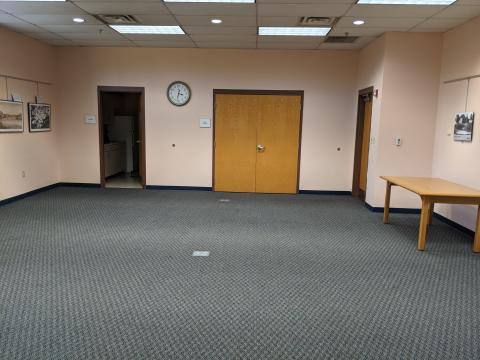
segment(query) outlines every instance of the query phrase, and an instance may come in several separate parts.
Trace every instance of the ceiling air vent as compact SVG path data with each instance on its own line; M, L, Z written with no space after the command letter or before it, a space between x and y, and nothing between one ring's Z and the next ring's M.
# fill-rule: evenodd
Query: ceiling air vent
M301 17L299 21L299 26L306 26L325 27L332 27L336 23L338 19L334 17Z
M329 36L325 41L325 43L341 43L350 44L355 42L358 38L357 36Z
M103 15L99 14L101 15L96 15L98 19L107 24L112 25L135 25L140 23L138 21L134 16L130 15Z

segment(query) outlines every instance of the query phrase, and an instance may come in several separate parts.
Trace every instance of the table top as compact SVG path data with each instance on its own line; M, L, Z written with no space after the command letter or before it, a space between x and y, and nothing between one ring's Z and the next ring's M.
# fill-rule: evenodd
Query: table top
M431 196L454 197L476 198L480 198L480 191L472 188L468 187L439 178L421 177L384 176L381 176L381 178L395 185L399 186L416 193L421 196Z

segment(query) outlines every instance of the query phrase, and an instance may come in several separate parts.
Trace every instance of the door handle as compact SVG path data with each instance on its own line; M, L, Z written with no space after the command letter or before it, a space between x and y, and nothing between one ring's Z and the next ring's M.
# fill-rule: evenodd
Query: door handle
M265 146L260 144L259 144L257 146L257 152L258 152L260 153L265 151Z
M143 142L141 140L137 140L137 141L135 142L139 144Z

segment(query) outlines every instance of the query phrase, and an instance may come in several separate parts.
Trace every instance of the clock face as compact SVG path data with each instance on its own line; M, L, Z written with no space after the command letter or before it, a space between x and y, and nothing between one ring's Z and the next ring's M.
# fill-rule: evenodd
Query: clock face
M191 92L189 86L185 83L177 81L169 85L167 92L168 100L174 105L179 106L183 106L189 102L191 96Z

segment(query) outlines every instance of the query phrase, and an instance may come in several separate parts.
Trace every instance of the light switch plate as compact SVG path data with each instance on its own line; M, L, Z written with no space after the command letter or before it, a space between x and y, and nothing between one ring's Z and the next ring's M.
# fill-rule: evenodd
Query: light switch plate
M211 128L211 119L209 118L200 118L199 123L200 128Z
M86 124L96 124L97 122L96 116L94 115L85 115L84 120Z

